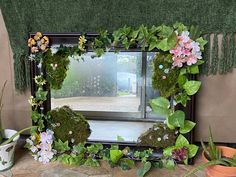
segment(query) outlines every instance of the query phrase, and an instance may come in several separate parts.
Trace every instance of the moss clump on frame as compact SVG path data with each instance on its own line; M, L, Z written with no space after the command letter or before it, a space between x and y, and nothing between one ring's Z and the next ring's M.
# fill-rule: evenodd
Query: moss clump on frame
M146 146L158 148L165 148L171 146L172 146L175 144L176 138L175 130L173 130L169 129L167 125L163 123L156 123L144 133L140 135L140 136L138 139L138 145L142 146Z
M59 52L53 55L51 52L51 50L48 50L44 56L43 58L44 60L45 68L47 75L47 81L49 82L51 90L52 89L56 89L57 90L62 88L63 82L66 77L70 61L67 55L65 55Z
M178 77L179 76L180 70L175 68L176 69L172 69L172 55L168 53L157 53L153 61L153 71L152 82L153 88L159 91L160 91L161 96L166 97L166 98L174 94L177 90L176 86Z
M83 115L74 111L67 106L62 106L64 107L54 109L49 112L49 114L51 118L53 123L52 124L48 126L54 131L54 135L56 139L60 139L64 142L68 140L68 141L73 143L76 144L85 142L90 135L91 134L91 130L89 125L87 121Z

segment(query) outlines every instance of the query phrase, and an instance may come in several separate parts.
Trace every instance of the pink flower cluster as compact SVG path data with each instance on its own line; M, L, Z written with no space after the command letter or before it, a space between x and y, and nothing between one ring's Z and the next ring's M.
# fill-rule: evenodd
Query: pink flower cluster
M178 36L178 40L177 44L174 49L170 50L170 53L174 55L172 58L173 60L173 67L183 67L184 62L185 63L189 66L196 63L198 59L202 59L202 54L200 50L200 46L198 42L192 40L189 36L189 32L184 30L180 36Z
M33 154L34 159L39 161L40 162L44 163L44 164L49 162L53 157L56 152L53 148L52 150L53 138L54 138L53 136L54 132L50 130L46 130L46 132L41 132L39 136L39 141L35 136L31 136L28 140L27 138L26 143L28 144L29 148Z

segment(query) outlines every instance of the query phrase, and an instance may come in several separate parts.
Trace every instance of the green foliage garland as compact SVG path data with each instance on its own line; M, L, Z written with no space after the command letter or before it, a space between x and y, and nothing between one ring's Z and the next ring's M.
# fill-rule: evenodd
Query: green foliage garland
M68 56L74 55L83 56L90 48L95 51L95 57L99 57L111 48L117 50L121 48L128 49L132 47L139 48L143 51L157 51L154 61L153 84L156 89L160 90L162 96L150 101L150 105L155 113L166 117L166 125L170 131L177 132L177 137L176 141L164 149L164 155L156 162L150 162L152 150L146 150L139 152L133 152L133 157L142 161L143 165L137 172L138 176L143 176L153 167L164 167L169 169L173 169L175 165L175 160L184 162L186 165L189 159L196 155L198 148L196 145L190 144L184 135L194 129L195 123L185 119L185 113L180 110L175 110L175 104L181 104L185 106L192 95L196 94L200 87L201 83L195 80L189 80L189 75L199 73L199 65L204 63L199 56L204 49L206 42L200 35L198 27L192 26L189 28L180 23L176 23L172 26L160 25L149 28L143 25L136 29L126 26L117 30L110 34L105 30L101 30L98 36L92 39L87 39L85 35L80 36L78 45L72 47L60 46L59 50L53 55L48 47L49 40L39 32L32 38L28 39L28 44L32 52L31 57L38 65L39 70L44 69L49 76L45 79L42 72L34 78L37 88L35 95L30 97L29 101L32 106L32 119L39 127L37 132L33 132L34 136L45 130L46 121L54 131L56 140L53 146L59 153L57 158L64 163L81 165L82 164L93 166L99 166L96 156L108 161L112 167L119 165L122 169L130 169L134 164L129 154L129 149L127 148L120 150L118 146L113 146L109 149L103 149L103 145L95 144L85 148L83 144L77 144L87 140L90 132L81 138L84 140L77 140L78 135L70 136L73 132L67 132L68 127L76 126L72 129L82 128L89 129L89 125L86 122L86 126L80 127L69 121L68 117L75 119L79 116L83 122L84 118L70 111L67 106L62 109L52 110L47 116L43 112L43 104L47 97L48 91L43 89L47 80L51 87L58 90L61 86L65 77L69 62ZM72 137L76 144L73 148L73 153L69 142ZM185 49L186 55L181 54L181 62L179 59L179 54L175 54ZM167 99L170 95L175 102L174 104ZM187 38L184 44L180 43ZM191 43L192 47L188 47ZM52 128L58 126L60 128ZM181 49L178 49L179 45Z

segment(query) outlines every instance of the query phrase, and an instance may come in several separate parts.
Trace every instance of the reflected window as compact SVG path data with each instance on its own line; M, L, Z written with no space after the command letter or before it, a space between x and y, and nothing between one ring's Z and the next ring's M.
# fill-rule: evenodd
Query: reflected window
M107 117L116 119L118 118L127 119L131 118L146 119L159 119L162 118L152 113L152 110L149 104L149 100L157 97L160 94L152 88L152 61L155 56L155 52L131 52L128 51L116 53L112 52L107 52L99 58L93 58L94 52L87 52L83 57L83 59L75 57L70 57L70 63L66 78L61 89L59 90L51 90L51 108L61 107L59 106L68 105L73 109L81 112L85 115L92 118L101 117Z

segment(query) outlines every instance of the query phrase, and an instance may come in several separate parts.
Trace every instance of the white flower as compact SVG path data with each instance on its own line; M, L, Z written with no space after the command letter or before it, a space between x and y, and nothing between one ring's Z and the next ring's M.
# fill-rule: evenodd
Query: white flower
M161 138L159 137L156 139L159 141L161 141Z
M198 42L193 41L189 44L191 44L192 50L192 51L196 52L200 51L200 46Z
M31 137L30 135L30 138L33 142L36 138L33 134Z
M31 147L33 145L33 141L29 139L26 139L26 141Z
M40 162L44 163L44 164L49 162L57 152L53 149L52 150L53 138L54 138L53 136L54 132L48 129L46 132L41 132L40 135L40 140L39 144L38 144L34 146L33 142L30 139L26 141L31 145L30 150L34 153L33 155L34 159L39 161ZM35 137L34 138L35 140ZM36 153L38 154L35 154Z
M195 53L194 54L197 59L202 59L202 53L203 52L199 51Z
M53 157L54 153L51 151L42 150L38 152L38 156L39 156L38 160L43 163L44 163L44 164L49 162Z
M41 62L36 66L40 69L42 67L42 63Z
M164 141L168 139L169 139L168 134L165 134L163 137L163 139Z
M53 138L53 133L54 135L53 131L49 130L48 130L45 132L40 133L40 139L43 144L46 143L52 144Z
M34 153L36 153L38 150L39 149L35 146L31 146L30 150Z
M189 36L189 32L187 31L183 31L181 35L182 39L184 43L188 42L190 40Z

